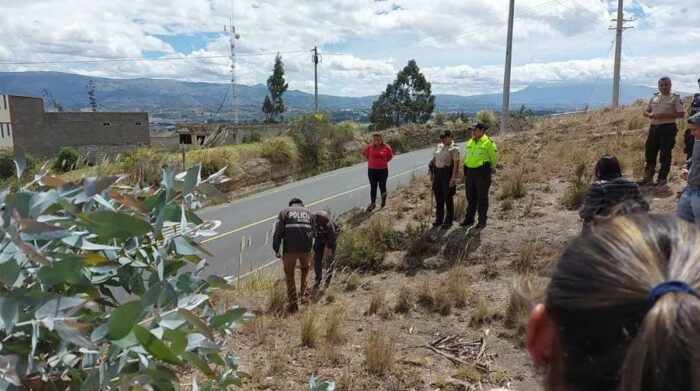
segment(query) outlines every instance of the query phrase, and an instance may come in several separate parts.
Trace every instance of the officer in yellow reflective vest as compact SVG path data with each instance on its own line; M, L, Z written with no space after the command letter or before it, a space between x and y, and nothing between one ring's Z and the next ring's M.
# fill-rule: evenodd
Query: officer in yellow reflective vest
M495 143L491 141L485 133L488 127L482 123L477 123L472 129L472 137L468 142L465 149L465 158L464 162L465 174L465 183L467 203L466 215L460 226L465 227L471 227L475 222L475 217L478 210L478 221L477 228L482 229L486 226L487 218L489 189L491 184L492 168L498 162L499 156L497 148Z

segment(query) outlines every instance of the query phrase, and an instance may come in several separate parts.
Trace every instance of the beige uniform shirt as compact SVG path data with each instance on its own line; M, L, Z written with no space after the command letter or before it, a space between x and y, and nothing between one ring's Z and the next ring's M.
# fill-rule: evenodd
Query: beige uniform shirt
M680 112L684 112L684 108L683 101L679 94L672 93L668 95L663 95L660 93L656 93L652 97L647 107L647 111L656 114L674 114ZM652 125L658 125L671 123L675 123L677 119L659 119L653 118L650 120Z
M437 146L434 152L435 166L437 168L442 168L447 167L453 165L455 161L460 161L460 156L459 147L454 142L449 146L445 146L441 141Z

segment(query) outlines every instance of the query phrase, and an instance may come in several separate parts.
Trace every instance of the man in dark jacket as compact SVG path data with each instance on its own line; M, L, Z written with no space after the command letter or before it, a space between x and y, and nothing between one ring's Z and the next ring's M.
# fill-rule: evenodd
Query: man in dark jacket
M300 199L294 198L289 203L289 207L280 212L275 228L273 239L273 248L278 258L282 258L284 267L289 305L289 311L294 313L298 310L295 280L295 268L298 259L301 271L300 288L300 295L305 302L307 295L307 283L314 232L314 218L312 213L305 207ZM282 247L282 252L280 255L280 247Z
M320 286L323 278L324 282L324 288L328 287L331 281L333 271L338 229L328 212L324 211L319 211L314 213L314 225L316 235L313 248L314 254L315 283L311 291L317 291ZM323 262L325 259L327 263L327 267L324 280L323 276Z
M584 231L598 218L603 218L611 215L644 212L649 211L649 205L640 192L638 185L622 177L620 164L617 158L606 154L596 163L595 174L598 180L590 185L586 193L583 207L580 211L580 215L584 222Z
M695 137L691 133L691 129L689 125L685 131L684 138L684 151L688 160L690 160L692 156L695 143ZM700 112L700 93L695 93L692 100L688 117L689 118ZM700 79L697 80L700 86Z

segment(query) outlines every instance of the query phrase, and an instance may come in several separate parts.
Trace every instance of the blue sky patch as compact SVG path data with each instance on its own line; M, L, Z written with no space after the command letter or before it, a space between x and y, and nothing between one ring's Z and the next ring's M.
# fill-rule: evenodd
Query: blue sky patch
M174 48L178 53L189 54L197 50L205 48L207 44L218 38L223 33L217 33L209 32L207 33L186 34L168 35L161 35L153 34L153 36L167 43Z

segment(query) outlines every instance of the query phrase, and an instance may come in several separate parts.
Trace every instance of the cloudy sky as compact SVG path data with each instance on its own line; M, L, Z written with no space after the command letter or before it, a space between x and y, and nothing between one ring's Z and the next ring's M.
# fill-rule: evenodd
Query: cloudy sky
M319 69L321 94L357 96L380 93L409 59L415 59L433 86L433 93L467 95L498 92L502 87L508 0L254 0L159 0L0 0L0 71L52 70L116 78L154 77L194 81L226 82L230 80L229 39L223 28L233 12L234 23L241 37L237 42L238 76L242 84L264 83L270 72L276 51L282 53L290 88L313 92L313 68L309 50L317 45L323 57ZM612 76L614 32L607 30L616 14L617 0L516 0L513 71L513 89L535 84L587 81L606 83ZM653 86L660 75L671 75L678 90L695 91L700 71L700 8L695 0L625 0L625 14L634 28L625 32L623 51L623 81Z

